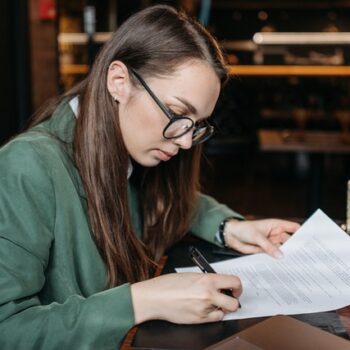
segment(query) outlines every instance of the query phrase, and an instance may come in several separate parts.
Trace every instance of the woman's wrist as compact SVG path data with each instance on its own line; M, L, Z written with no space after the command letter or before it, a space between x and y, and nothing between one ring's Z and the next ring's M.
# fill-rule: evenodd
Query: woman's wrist
M131 296L133 305L134 313L134 319L136 325L149 320L156 318L154 314L155 309L153 304L148 295L150 294L147 289L145 284L149 282L150 280L147 281L139 282L132 284L130 288L131 290Z
M225 219L220 223L219 228L219 239L220 243L226 247L230 248L227 241L228 232L232 232L232 226L233 226L240 221L236 218L234 217L230 217Z

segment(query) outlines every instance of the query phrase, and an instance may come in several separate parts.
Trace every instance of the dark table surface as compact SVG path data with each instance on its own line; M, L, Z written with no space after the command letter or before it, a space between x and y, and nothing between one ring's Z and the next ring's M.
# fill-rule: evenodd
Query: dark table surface
M252 318L243 320L233 320L206 324L192 325L182 325L174 324L164 321L152 321L141 324L134 330L133 335L128 348L137 349L203 349L261 321L267 318ZM171 249L167 255L167 260L162 273L172 273L176 267L194 266L188 255L188 247L193 244L202 251L210 262L219 261L233 257L213 254L215 247L208 243L193 237L189 235L182 241ZM349 339L349 335L346 330L342 321L347 320L348 316L344 315L340 318L336 311L310 314L298 315L291 316L300 320L347 339Z

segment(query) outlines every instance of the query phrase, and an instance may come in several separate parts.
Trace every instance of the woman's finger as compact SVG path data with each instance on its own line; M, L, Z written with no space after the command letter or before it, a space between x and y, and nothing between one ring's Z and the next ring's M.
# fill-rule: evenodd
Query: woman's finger
M282 244L286 242L290 237L290 235L284 232L277 235L269 238L269 239L272 243L277 245L278 244Z
M262 248L264 250L263 251L272 256L278 258L282 256L282 254L278 248L271 242L267 238L260 234L256 234L256 244Z
M276 219L271 219L274 221L272 221L274 229L274 230L277 229L283 232L286 232L293 233L298 229L300 228L300 224L295 222L291 221Z
M224 311L222 309L218 308L214 309L213 310L207 314L206 320L205 318L204 322L216 322L222 320L224 316Z
M211 274L207 276L211 278L212 278L213 282L212 282L215 289L217 290L228 289L232 289L238 292L242 290L242 286L239 277L231 275L221 274Z
M237 239L233 237L229 237L231 238L227 241L228 246L242 253L247 254L253 254L258 253L264 251L259 246L249 243L247 243L240 241Z
M219 292L214 295L213 300L213 304L217 306L219 308L226 311L227 312L233 312L237 310L239 306L239 303L237 298L232 295L232 297L228 296L227 295L220 292Z

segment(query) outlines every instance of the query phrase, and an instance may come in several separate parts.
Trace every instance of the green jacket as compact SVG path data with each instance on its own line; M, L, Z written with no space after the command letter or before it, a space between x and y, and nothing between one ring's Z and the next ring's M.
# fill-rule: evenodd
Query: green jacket
M75 117L67 102L60 105L51 118L17 137L0 149L0 349L117 349L129 329L135 324L129 283L105 291L106 269L91 234L88 219L86 198L80 177L72 159L71 144ZM207 196L201 195L197 218L193 224L192 231L203 238L212 241L220 221L227 216L240 216ZM130 187L130 205L134 227L141 237L139 215L137 209L137 193Z

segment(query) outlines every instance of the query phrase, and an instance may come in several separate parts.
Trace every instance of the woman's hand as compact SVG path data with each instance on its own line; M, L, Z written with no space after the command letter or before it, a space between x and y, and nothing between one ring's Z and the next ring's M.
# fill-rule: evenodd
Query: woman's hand
M283 254L279 247L282 244L289 238L289 233L295 232L300 226L298 223L284 220L274 219L266 219L262 220L244 221L231 220L226 223L225 228L225 241L226 245L234 249L243 253L249 254L261 252L263 251L276 258L281 258Z
M165 320L175 323L186 324L212 322L221 320L226 313L235 311L238 307L238 303L237 298L241 295L242 291L241 283L238 277L232 275L193 273L174 273L160 276L152 279L136 283L131 286L131 292L134 310L135 324L154 319ZM235 298L228 296L220 292L221 289L232 289L232 293Z

